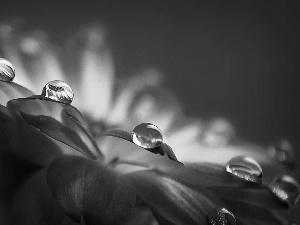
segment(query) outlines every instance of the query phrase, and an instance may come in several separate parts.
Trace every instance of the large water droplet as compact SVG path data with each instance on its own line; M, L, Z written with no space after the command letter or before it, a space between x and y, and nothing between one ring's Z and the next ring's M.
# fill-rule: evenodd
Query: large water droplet
M73 100L74 94L71 88L68 84L63 81L57 80L55 80L50 82L45 85L42 91L42 96L43 96L50 99L64 103L71 104Z
M272 158L278 161L288 165L294 165L295 153L294 149L290 142L284 139L281 140L273 144L268 147L268 155Z
M286 175L283 175L283 176L275 178L271 184L270 183L269 188L272 192L274 194L281 200L286 202L290 205L294 205L299 199L300 195L300 190L299 185L295 179L290 176Z
M141 123L133 129L133 135L132 133L133 142L137 145L143 148L150 149L156 148L160 146L163 140L162 133L158 127L150 123Z
M232 212L228 211L227 209L222 207L217 207L219 208L212 209L209 213L208 215L210 222L211 225L234 225L236 224L236 220Z
M261 183L262 181L262 173L263 175L262 169L258 162L251 158L246 156L239 156L232 159L227 163L226 168L227 172L228 172L236 176L251 182Z
M7 60L3 58L0 58L0 80L3 81L11 82L14 79L15 75L15 70L11 63Z

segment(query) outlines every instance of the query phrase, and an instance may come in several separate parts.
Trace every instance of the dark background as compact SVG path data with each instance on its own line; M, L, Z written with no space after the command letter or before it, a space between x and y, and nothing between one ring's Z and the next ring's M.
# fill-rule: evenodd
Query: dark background
M288 137L298 150L300 145L299 138L300 134L299 103L299 75L300 5L300 1L275 1L271 0L231 1L202 1L179 1L175 0L163 1L131 1L68 1L31 2L25 1L1 3L1 11L0 20L15 16L23 18L30 26L46 30L50 35L59 42L76 30L88 23L98 21L104 23L109 31L109 39L114 55L118 74L129 74L147 66L154 66L161 70L165 76L165 85L181 100L187 114L199 116L205 118L222 115L233 121L239 135L264 144L281 137Z

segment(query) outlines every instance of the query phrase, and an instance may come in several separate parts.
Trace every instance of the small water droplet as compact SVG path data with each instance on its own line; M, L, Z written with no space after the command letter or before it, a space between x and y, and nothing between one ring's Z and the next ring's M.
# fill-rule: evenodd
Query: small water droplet
M210 210L210 213L209 211L208 215L210 222L211 225L234 225L236 224L236 220L232 212L231 212L225 208L221 207L217 207L217 208Z
M269 188L272 192L274 194L281 200L286 202L290 205L294 205L299 199L300 195L300 190L299 185L295 179L290 176L286 175L284 175L274 179L272 183L269 186Z
M226 168L227 172L228 172L236 176L251 182L261 183L262 181L262 173L263 175L262 169L258 162L251 158L246 156L239 156L232 159L227 163Z
M3 81L9 82L13 81L13 80L15 76L15 70L11 63L7 60L3 58L0 58L0 80Z
M294 149L290 142L284 139L281 140L273 144L268 147L268 155L272 158L284 164L289 165L294 165L295 153Z
M133 129L133 135L132 133L133 142L137 145L143 148L147 149L151 149L156 148L160 146L163 140L162 133L158 127L150 123L141 123Z
M71 88L68 84L63 81L57 80L55 80L50 82L45 85L42 91L42 96L43 96L50 99L64 103L71 104L73 100L74 94Z

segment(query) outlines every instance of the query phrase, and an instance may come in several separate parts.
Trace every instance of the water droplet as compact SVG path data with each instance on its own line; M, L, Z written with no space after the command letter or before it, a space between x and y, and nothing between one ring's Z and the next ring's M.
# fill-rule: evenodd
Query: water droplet
M294 165L295 153L294 149L290 142L284 139L281 140L273 144L268 147L268 155L272 158L278 161L287 165Z
M150 123L141 123L133 129L133 135L132 133L133 142L137 145L143 148L150 149L156 148L160 146L163 140L162 133L158 127Z
M232 159L227 163L226 168L227 172L228 172L236 176L251 182L261 183L262 181L262 173L263 175L262 169L258 162L251 158L246 156L239 156Z
M11 82L14 79L15 75L15 70L11 63L7 60L3 58L0 58L0 80L3 81Z
M228 211L227 209L222 207L217 207L219 208L212 209L209 213L208 215L210 222L211 225L234 225L236 224L236 220L232 212Z
M203 144L208 146L211 147L219 147L227 145L232 140L235 138L236 134L235 130L233 126L230 122L226 120L221 118L217 118L217 119L212 120L208 125L202 139Z
M290 176L286 175L284 175L274 179L272 183L269 186L269 188L272 192L274 194L281 200L286 202L290 205L294 205L299 199L300 195L300 190L299 185L295 179Z
M68 84L63 81L57 80L55 80L50 82L45 85L42 91L42 96L43 96L50 99L64 103L71 104L73 100L74 94L71 88Z

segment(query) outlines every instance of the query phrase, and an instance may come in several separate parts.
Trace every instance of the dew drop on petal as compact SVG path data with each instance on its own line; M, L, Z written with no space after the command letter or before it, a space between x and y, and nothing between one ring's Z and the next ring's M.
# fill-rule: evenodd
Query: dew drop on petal
M272 158L282 163L287 164L289 165L294 164L295 155L295 151L293 147L290 142L284 139L283 139L273 144L268 147L268 155Z
M13 80L15 76L15 70L11 63L7 60L3 58L0 58L0 75L1 73L0 79L1 81L5 81L9 82L13 81Z
M57 80L55 80L50 82L45 85L42 91L42 96L49 98L56 101L68 104L71 104L73 100L74 95L73 91L69 85L63 81Z
M231 212L225 208L221 207L217 207L217 208L210 210L210 212L208 214L209 220L211 225L234 225L236 224L236 220L232 212Z
M262 181L262 173L263 175L262 169L258 162L256 161L252 158L245 156L237 156L239 157L235 157L228 162L226 166L226 171L238 177L252 182L261 183Z
M299 185L295 179L290 176L286 175L284 175L274 179L272 183L269 186L269 188L273 194L274 194L281 200L286 202L290 205L294 205L299 199L300 195L300 190Z
M162 133L160 129L156 126L150 123L141 123L133 129L132 139L135 144L143 148L150 149L156 148L160 146L163 140Z

